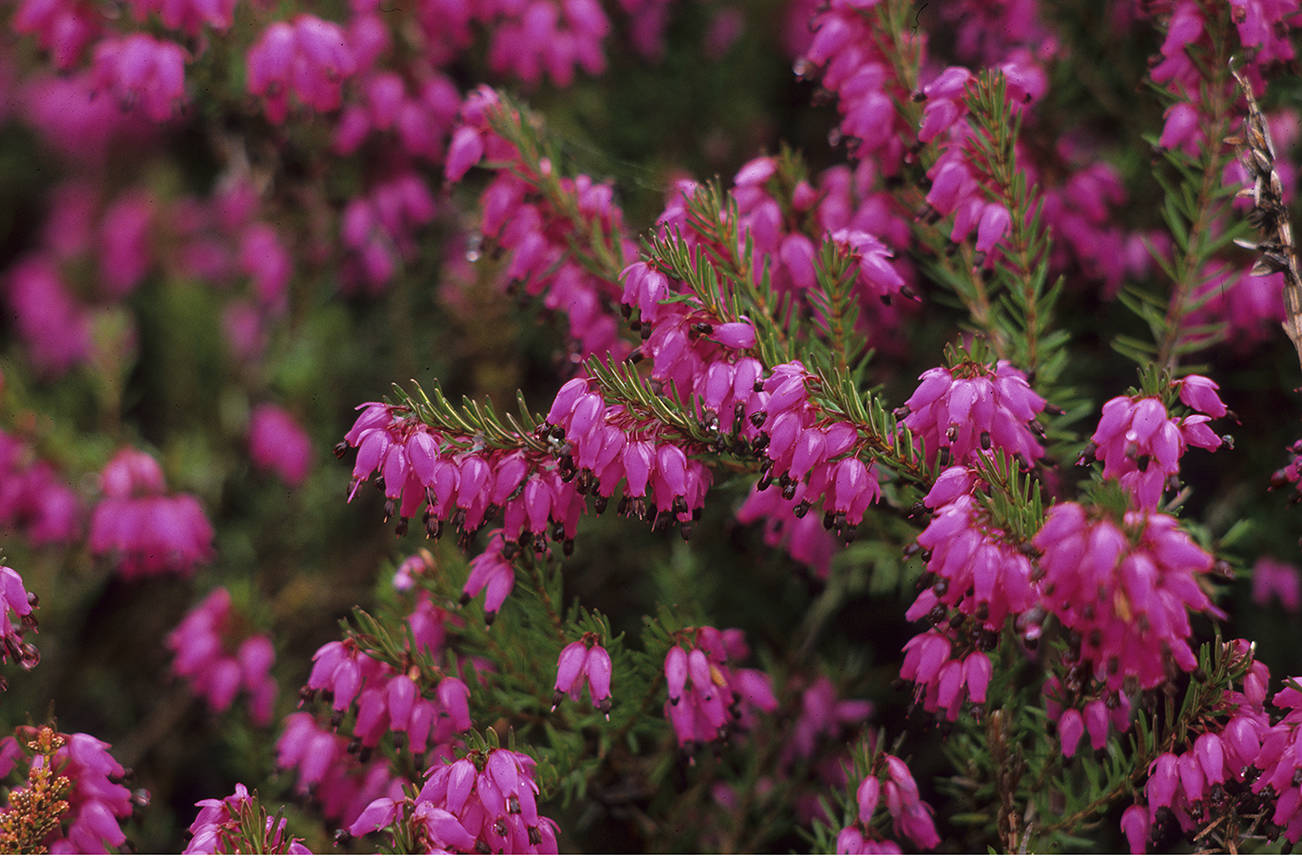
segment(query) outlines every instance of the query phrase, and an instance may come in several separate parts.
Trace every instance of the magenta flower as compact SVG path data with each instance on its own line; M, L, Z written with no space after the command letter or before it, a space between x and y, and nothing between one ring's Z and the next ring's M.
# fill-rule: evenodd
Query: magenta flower
M10 23L16 33L33 35L43 50L48 51L55 67L60 70L68 70L77 63L84 48L98 37L102 29L100 17L93 9L78 3L43 0L21 0Z
M757 670L737 669L729 665L729 656L735 661L746 655L745 643L736 643L730 648L725 634L712 627L700 627L686 631L691 648L676 643L668 650L664 666L669 698L664 707L664 713L672 726L681 748L690 753L696 746L722 738L732 729L747 729L755 709L773 713L778 706L767 675Z
M137 798L120 782L126 772L108 752L109 745L85 733L55 733L53 744L58 746L50 760L51 766L71 782L71 790L65 798L70 808L44 841L51 855L106 854L109 847L120 848L127 840L120 823L131 816ZM11 736L0 741L0 757L10 758L6 770L23 754L18 744L36 740L36 730L31 727L19 727L18 738ZM47 760L39 753L30 760L31 768Z
M1273 598L1288 612L1296 613L1302 603L1302 590L1299 573L1296 567L1267 557L1262 557L1257 560L1252 569L1253 583L1252 598L1255 603L1261 606L1268 606Z
M272 24L249 51L247 59L247 80L250 94L263 97L266 114L273 123L283 123L288 112L290 94L294 95L302 104L318 112L328 112L340 107L342 82L356 72L356 63L344 32L339 25L303 13L290 22L279 21Z
M1080 660L1092 666L1094 676L1114 692L1121 690L1126 679L1132 676L1143 689L1154 687L1166 680L1166 655L1182 670L1191 671L1196 661L1188 644L1190 611L1222 616L1199 587L1195 573L1211 569L1213 559L1181 531L1175 519L1165 514L1127 513L1123 530L1104 518L1091 518L1079 504L1068 502L1055 505L1032 543L1043 552L1039 562L1045 576L1040 581L1042 605L1081 638Z
M298 486L304 481L310 469L312 454L311 443L307 435L291 415L275 405L261 404L252 411L249 428L250 453L255 465L262 469L274 471L287 485Z
M581 639L565 646L560 653L551 709L555 709L567 693L572 700L578 701L584 682L588 684L590 697L594 707L600 709L609 721L611 672L612 668L609 654L599 643L599 637L587 632Z
M231 608L230 594L224 588L217 588L198 607L190 612L166 638L166 645L174 654L172 671L189 682L193 692L204 699L215 712L220 713L228 709L241 689L248 693L250 705L250 717L255 724L265 726L270 722L277 690L276 681L269 675L276 656L270 639L263 635L242 636Z
M457 761L434 766L428 771L424 785L416 797L394 806L394 818L401 816L415 827L418 841L426 852L486 852L494 854L556 854L556 823L538 813L537 798L539 789L534 779L536 764L530 756L498 747L484 752L474 751ZM389 806L380 805L386 814Z
M878 807L884 804L891 817L894 834L908 839L921 849L933 849L941 842L935 830L931 806L920 800L918 787L907 765L897 757L882 753L873 764L873 770L861 782L856 791L857 823L842 830L837 841L837 854L898 854L901 850L895 841L877 839L871 821Z
M1117 479L1134 497L1136 505L1142 509L1156 509L1169 479L1178 475L1180 458L1190 445L1214 451L1223 443L1207 426L1208 416L1200 414L1171 418L1159 398L1118 396L1104 404L1099 423L1091 439L1095 456L1104 460L1104 479ZM1195 386L1188 389L1191 399L1210 407L1209 391Z
M198 35L205 26L217 30L224 30L231 27L236 0L127 0L136 21L143 22L151 13L156 14L167 29L182 31L190 35Z
M197 499L190 495L164 496L165 486L161 470L151 456L125 447L105 467L102 473L104 497L96 507L91 521L90 547L93 554L109 556L115 560L119 573L126 579L166 573L187 574L198 564L210 559L213 532Z
M1141 855L1146 852L1150 831L1150 825L1147 811L1144 806L1138 804L1129 806L1123 813L1120 824L1122 831L1126 838L1132 855Z
M25 640L25 633L29 631L36 632L37 621L34 611L39 604L36 596L25 589L20 575L9 566L0 566L0 663L11 659L28 671L39 663L40 656L35 646ZM0 678L0 690L5 688L4 680Z
M245 854L250 853L304 855L311 855L300 839L286 836L287 818L281 817L278 823L270 815L266 819L261 840L249 841L245 839L246 827L243 821L244 813L252 809L255 803L243 783L237 783L232 794L223 799L205 799L195 803L200 810L188 830L191 838L183 854Z
M173 118L185 102L184 73L186 54L180 45L155 39L143 34L134 34L126 37L103 39L95 47L93 67L95 87L110 93L124 112L139 108L151 121L162 122Z
M403 798L403 780L393 776L383 758L376 758L363 762L355 752L348 751L349 739L317 724L309 712L297 712L284 719L285 730L277 743L277 767L295 771L297 792L306 793L310 791L327 819L350 824L375 799L385 797L397 800Z
M908 414L903 425L922 438L931 456L939 452L957 464L966 464L978 451L998 448L1031 464L1045 452L1034 435L1033 425L1036 415L1045 409L1046 402L1031 389L1022 373L1005 361L1000 361L993 371L969 361L952 368L933 368L920 377L921 383L906 403Z
M23 339L34 363L44 374L57 375L89 359L91 352L91 319L88 311L79 305L65 284L55 262L38 255L21 261L6 274L9 306L13 313L18 333Z

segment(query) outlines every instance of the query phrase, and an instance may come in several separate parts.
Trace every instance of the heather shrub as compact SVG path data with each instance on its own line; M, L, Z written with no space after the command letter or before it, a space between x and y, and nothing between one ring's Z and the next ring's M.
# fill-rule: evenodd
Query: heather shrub
M914 4L896 0L419 0L411 4L16 0L0 43L0 343L0 677L0 852L373 853L782 852L844 853L1283 852L1302 838L1299 656L1291 640L1299 605L1302 287L1293 246L1300 9L1292 0Z

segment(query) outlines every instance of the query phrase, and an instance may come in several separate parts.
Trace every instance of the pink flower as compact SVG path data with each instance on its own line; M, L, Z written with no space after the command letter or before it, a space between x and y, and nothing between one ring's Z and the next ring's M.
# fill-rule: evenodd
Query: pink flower
M1175 519L1165 514L1127 513L1124 531L1105 518L1090 518L1079 504L1067 502L1054 505L1033 542L1043 553L1039 563L1045 574L1040 582L1042 605L1081 638L1080 661L1092 665L1094 677L1106 683L1110 691L1119 691L1128 677L1134 677L1143 689L1154 687L1166 680L1167 656L1183 671L1192 670L1196 661L1189 647L1190 611L1220 615L1200 588L1194 574L1211 568L1213 558L1199 548L1179 527Z
M225 588L217 588L198 607L190 612L166 638L166 645L174 654L172 671L189 682L194 693L205 699L215 712L221 713L231 705L237 693L242 689L248 693L250 700L250 716L255 724L264 726L270 722L278 686L269 673L276 657L269 637L261 635L241 635L232 616L230 596ZM226 649L238 647L234 654Z
M250 841L245 838L249 825L245 822L246 814L260 809L243 783L237 783L232 794L223 799L205 799L195 803L200 810L189 828L190 840L183 854L245 854L249 853L302 855L311 853L300 840L286 835L287 818L281 817L278 823L271 815L266 817L260 840ZM253 813L255 820L260 814Z
M45 841L52 855L88 854L106 854L109 847L119 848L127 839L119 823L131 816L136 799L121 781L126 771L108 752L109 745L85 733L55 733L52 745L58 747L49 759L50 765L72 783L66 799L70 808ZM20 739L23 744L40 739L33 727L20 727L17 740L12 736L0 741L0 756L9 755L19 757L22 753L15 743ZM29 768L47 762L45 756L38 754L30 759Z
M1143 509L1156 509L1169 478L1178 475L1180 458L1191 444L1214 452L1222 443L1206 424L1208 416L1195 414L1171 419L1162 401L1155 397L1118 396L1103 405L1100 421L1091 439L1094 455L1104 460L1104 479L1117 479L1133 495L1136 505ZM1208 403L1207 394L1195 386L1190 394L1191 400ZM1088 454L1081 462L1090 460Z
M306 478L310 469L312 457L311 442L306 434L290 414L278 407L270 404L263 404L253 410L249 428L250 451L254 464L262 469L274 471L287 485L294 487L300 485Z
M356 63L344 32L338 25L303 13L290 22L279 21L272 24L249 51L247 59L247 77L249 93L263 97L267 117L274 123L283 123L287 114L291 92L304 105L318 112L328 112L340 107L342 82L356 72Z
M976 452L997 447L1030 463L1042 456L1044 452L1031 427L1037 414L1044 410L1046 402L1031 389L1022 373L1005 361L999 361L993 371L969 361L950 368L933 368L920 377L921 383L906 403L909 413L903 425L922 437L929 453L947 455L956 464L966 464Z
M185 51L175 43L160 41L143 34L134 34L127 37L104 39L97 44L94 55L94 86L111 94L124 112L139 107L150 121L161 122L171 119L185 102L184 75Z
M1302 603L1302 589L1298 570L1291 565L1262 556L1256 562L1252 570L1253 582L1252 598L1255 603L1261 606L1269 605L1272 598L1277 599L1279 603L1287 612L1296 613Z
M538 814L537 797L539 789L534 779L536 762L528 755L501 748L481 752L476 751L457 761L432 767L418 796L402 805L421 827L430 852L473 852L481 848L492 854L557 853L555 822Z
M730 729L748 729L754 710L772 712L778 708L767 675L757 670L735 669L729 665L729 648L719 631L711 627L700 627L685 631L693 645L688 651L680 644L672 645L666 655L665 672L669 698L664 707L665 716L670 722L682 749L690 754L697 744L707 743L723 737ZM734 647L731 652L734 658L742 656L745 647Z
M163 496L165 489L161 470L151 456L125 447L104 468L102 475L105 498L96 506L92 519L89 543L93 554L111 556L124 579L166 573L188 574L196 565L210 558L213 532L197 499L190 495Z

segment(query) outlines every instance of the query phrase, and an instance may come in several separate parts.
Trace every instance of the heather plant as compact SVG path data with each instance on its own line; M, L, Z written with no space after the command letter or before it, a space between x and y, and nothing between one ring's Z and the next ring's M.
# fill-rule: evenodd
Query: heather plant
M1302 433L1294 387L1302 357L1302 290L1292 238L1298 111L1296 0L910 3L903 0L419 0L411 4L129 0L111 8L78 0L17 0L0 48L0 285L5 317L0 389L0 666L0 851L240 853L909 852L1282 852L1302 839L1297 618Z

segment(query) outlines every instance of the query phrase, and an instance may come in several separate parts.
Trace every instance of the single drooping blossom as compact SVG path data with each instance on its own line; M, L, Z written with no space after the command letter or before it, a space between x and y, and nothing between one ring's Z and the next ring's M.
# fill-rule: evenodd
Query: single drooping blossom
M1142 689L1153 688L1167 679L1168 660L1185 672L1194 668L1196 661L1188 643L1191 634L1190 611L1222 616L1199 586L1196 574L1210 570L1214 560L1180 529L1176 519L1166 514L1126 513L1123 528L1103 516L1092 516L1078 503L1064 502L1051 507L1043 526L1032 542L1042 553L1039 563L1044 575L1040 581L1041 605L1079 638L1079 658L1110 691L1118 693L1129 680Z
M206 597L200 605L189 613L166 638L166 645L173 653L172 672L188 681L193 692L204 699L215 712L221 713L228 709L241 689L249 695L251 721L258 725L267 725L271 719L277 686L269 671L275 660L274 647L268 637L260 634L248 635L239 623L240 617L232 610L230 595L226 588L218 588Z
M679 632L683 642L677 642L669 648L663 665L669 695L663 711L672 726L681 748L690 753L698 745L724 738L731 729L749 729L754 711L775 712L778 707L768 676L759 670L734 668L734 664L749 654L741 630L720 631L712 627L698 627Z
M1269 606L1274 599L1289 613L1296 613L1302 605L1302 580L1296 567L1267 557L1261 557L1255 563L1252 570L1253 585L1252 590L1252 600L1260 606Z
M1085 454L1082 463L1096 457L1104 462L1104 479L1116 479L1133 495L1136 505L1142 509L1155 509L1169 480L1179 473L1179 459L1190 445L1213 451L1222 446L1222 441L1206 424L1213 416L1205 412L1171 418L1160 398L1119 396L1104 404L1099 423L1091 439L1093 455ZM1215 395L1215 384L1201 377L1191 385L1187 379L1180 393L1210 410L1225 414L1224 406Z
M370 803L347 829L349 835L360 836L379 831L398 822L408 827L419 850L426 853L557 854L556 823L537 813L538 786L534 779L536 764L531 756L502 748L469 751L463 758L434 765L427 771L424 785L415 798L380 798Z
M262 404L254 409L249 424L249 448L254 464L261 469L274 471L288 486L300 486L310 470L312 457L311 441L296 420L286 410L271 404Z
M300 14L292 22L278 21L269 26L247 54L247 84L250 94L263 97L265 113L274 124L283 123L288 113L291 93L305 106L317 112L328 112L340 107L342 83L356 72L356 63L345 33L338 25L307 14Z
M949 368L933 368L920 377L921 383L906 403L908 414L902 424L922 438L930 455L940 454L956 464L966 464L980 451L998 448L1031 464L1045 453L1036 435L1042 431L1034 417L1046 408L1046 402L1031 389L1022 373L1005 361L999 361L992 372L986 365L968 361Z
M608 720L611 706L611 684L612 665L609 653L601 646L599 636L586 632L582 638L565 646L560 652L554 689L552 711L567 694L575 702L580 698L582 687L586 681L593 706L601 710Z
M233 793L223 799L205 799L195 803L200 810L188 829L191 838L182 855L213 854L236 855L310 855L311 851L299 839L286 834L287 819L281 816L278 822L273 816L267 816L256 800L242 783L237 783ZM262 833L257 840L247 840L247 831L250 825L246 820L250 814L255 828L261 820Z
M17 662L24 670L30 670L39 663L40 655L35 646L25 638L27 631L36 632L37 620L34 609L40 604L37 597L26 589L18 572L7 566L0 566L0 663L11 661ZM5 679L0 679L0 691L6 687Z
M212 529L197 499L190 495L165 495L165 484L161 469L152 457L128 447L118 452L101 473L104 498L97 504L91 521L90 546L92 553L113 558L120 574L127 579L167 573L188 574L195 566L211 557Z
M109 745L85 733L56 733L48 727L37 728L26 726L18 728L17 735L0 740L0 774L7 776L21 758L33 768L48 764L54 774L67 780L67 809L42 843L51 855L102 854L127 842L119 823L132 815L135 801L148 799L143 790L138 797L119 782L128 773L108 752ZM36 754L27 760L20 745L25 745Z
M95 87L114 99L124 112L140 109L149 120L156 122L167 121L176 115L185 102L184 72L186 53L180 45L137 33L126 37L102 39L95 47L93 68Z
M920 849L934 849L940 842L932 818L933 810L930 805L920 799L917 785L907 765L896 756L881 753L874 761L869 774L865 776L856 790L857 822L842 829L837 839L837 853L844 855L898 855L902 851L896 841L877 839L872 829L873 817L879 806L884 806L891 816L894 835L907 839Z

